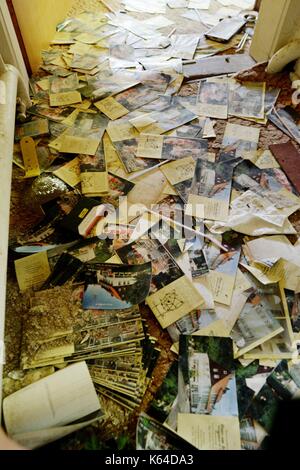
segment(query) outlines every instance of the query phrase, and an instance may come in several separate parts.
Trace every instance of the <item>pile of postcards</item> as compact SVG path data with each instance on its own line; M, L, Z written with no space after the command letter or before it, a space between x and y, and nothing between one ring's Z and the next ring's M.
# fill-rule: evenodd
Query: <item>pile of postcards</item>
M50 49L42 51L42 72L31 80L33 106L28 111L28 120L17 127L14 161L25 173L28 183L23 196L24 206L40 215L40 223L10 242L20 292L30 291L31 308L24 319L21 364L24 370L53 366L60 368L78 361L86 361L97 392L132 410L141 404L159 355L159 344L148 333L141 309L148 308L173 340L172 352L179 355L149 411L156 420L141 414L138 424L137 448L183 448L188 443L200 449L257 449L270 429L278 401L299 395L300 383L297 343L300 339L300 239L289 217L300 209L300 179L287 168L283 154L295 159L300 153L292 142L260 148L260 133L271 121L293 140L300 144L300 117L292 107L275 107L280 91L261 82L241 82L226 74L187 81L183 70L188 61L199 61L233 47L240 48L241 39L253 29L241 12L254 6L252 0L151 0L102 1L110 12L84 12L59 24ZM218 36L221 24L227 32L228 20L234 32L226 41ZM174 432L186 441L176 442Z

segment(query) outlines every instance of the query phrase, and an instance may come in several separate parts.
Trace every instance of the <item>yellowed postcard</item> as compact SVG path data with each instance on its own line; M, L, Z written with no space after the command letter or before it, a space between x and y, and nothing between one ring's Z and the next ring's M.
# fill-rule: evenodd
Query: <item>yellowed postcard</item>
M164 137L159 135L153 135L141 134L138 140L138 146L136 155L137 157L152 158L161 158L164 139Z
M235 282L235 276L220 272L216 271L210 271L209 276L209 280L214 299L215 301L226 305L230 305Z
M189 197L186 212L187 215L194 216L199 216L203 210L203 214L202 218L218 221L225 221L228 215L229 207L226 201L218 200L203 196L199 196L194 194L190 194Z
M179 413L178 415L177 428L177 433L183 438L200 450L241 450L240 431L239 420L237 417L227 416L216 416L195 414Z
M104 114L111 120L115 120L129 113L129 111L114 98L112 97L108 97L96 103L95 102L95 106Z
M3 403L4 419L8 433L20 443L34 448L72 432L78 425L70 426L70 424L82 419L81 428L84 421L89 422L91 413L100 412L99 401L92 382L86 363L82 362L70 366L36 382L22 389L7 397Z
M64 181L68 184L73 187L77 186L77 184L79 184L81 180L80 171L80 159L77 157L53 172L55 175Z
M204 218L212 220L222 221L226 221L228 216L231 190L233 169L235 160L225 158L226 153L221 155L217 163L213 163L206 160L197 159L193 181L191 186L186 211L187 215L196 216L196 212L202 207L204 212Z
M228 113L231 115L244 118L253 118L259 120L264 119L265 101L265 92L266 84L264 83L253 82L241 83L231 80L229 87L230 89Z
M60 150L61 152L65 153L93 155L96 153L100 143L100 139L80 137L75 136L71 135L64 135L62 139Z
M284 288L297 292L300 291L300 266L289 261L282 259L277 260L271 267L261 262L254 262L249 265L244 264L242 265L262 283L265 284L270 284L276 282L282 281Z
M166 328L183 316L195 309L203 305L203 298L190 280L186 276L182 276L148 297L146 298L147 303L159 322L162 328Z
M224 134L222 145L222 147L225 152L230 152L236 149L236 156L244 158L244 153L248 154L249 151L256 151L257 149L260 133L260 129L256 127L246 126L229 123L227 123Z
M50 106L63 106L81 102L82 101L81 94L77 91L70 91L68 92L59 93L51 94L49 95L50 99Z
M127 140L135 138L139 135L139 133L131 123L127 120L119 120L117 121L110 121L107 128L107 132L112 142Z
M107 172L82 172L81 175L81 189L83 194L91 196L96 196L103 195L107 194L109 190Z
M103 138L103 145L106 163L109 171L119 176L124 177L126 178L127 174L116 150L112 143L112 142L107 132L105 132Z
M48 257L46 252L40 252L15 261L16 275L19 287L22 292L33 287L40 287L47 279L51 273L50 266L49 267Z
M272 154L269 150L264 150L260 149L260 150L249 152L244 152L243 157L244 159L248 159L249 160L256 165L259 169L280 168L280 166Z
M54 45L67 45L74 44L75 42L73 33L61 31L62 32L56 32L55 36L54 37L51 41L50 43Z
M196 166L195 160L191 157L187 157L179 160L175 160L171 162L167 163L161 167L161 170L164 174L168 180L171 185L173 185L189 179L193 178L195 170L195 164Z
M199 116L203 116L220 119L227 119L228 113L228 84L227 80L222 80L215 78L205 80L207 81L200 81L198 94L197 99L197 112Z

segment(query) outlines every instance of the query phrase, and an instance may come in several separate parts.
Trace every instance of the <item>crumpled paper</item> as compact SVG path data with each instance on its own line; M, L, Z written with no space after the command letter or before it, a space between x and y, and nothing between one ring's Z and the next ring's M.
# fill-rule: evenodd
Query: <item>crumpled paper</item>
M228 220L225 222L219 222L215 223L211 222L205 223L212 233L224 233L231 229L243 234L251 236L256 236L278 234L295 234L296 231L288 219L287 216L270 203L267 199L262 197L250 190L248 190L240 196L235 199L231 204Z

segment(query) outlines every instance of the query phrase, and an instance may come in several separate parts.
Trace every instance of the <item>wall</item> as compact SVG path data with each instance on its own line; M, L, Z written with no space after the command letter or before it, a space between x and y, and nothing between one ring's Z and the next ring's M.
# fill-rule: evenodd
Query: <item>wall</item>
M300 37L300 0L262 0L258 20L255 31L250 51L251 56L258 62L266 61L273 56L273 54L290 41Z
M3 60L6 64L10 64L14 66L18 69L20 73L23 78L25 84L28 84L28 78L26 68L15 32L14 28L6 2L0 2L0 53Z
M23 39L31 67L33 71L37 70L42 58L40 54L42 49L48 48L49 44L55 33L55 28L58 23L65 18L68 12L73 5L74 0L13 0L13 4Z

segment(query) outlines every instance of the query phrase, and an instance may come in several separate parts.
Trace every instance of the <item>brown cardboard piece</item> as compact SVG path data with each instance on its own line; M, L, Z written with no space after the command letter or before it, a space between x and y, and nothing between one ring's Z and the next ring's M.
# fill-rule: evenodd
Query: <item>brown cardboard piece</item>
M290 142L286 142L288 143L270 145L269 148L276 159L298 192L300 192L300 171L299 173L300 165L300 153L296 147Z

